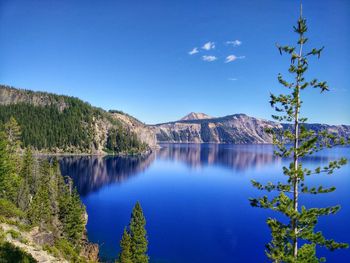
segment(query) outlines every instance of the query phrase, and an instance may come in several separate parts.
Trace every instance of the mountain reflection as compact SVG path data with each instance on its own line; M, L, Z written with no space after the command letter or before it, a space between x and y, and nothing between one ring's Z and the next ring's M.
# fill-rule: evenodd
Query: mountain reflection
M271 163L277 159L273 155L272 147L267 145L234 145L212 144L173 144L171 145L167 145L159 150L157 154L157 158L182 161L191 167L200 167L204 165L219 165L239 171L254 167L259 167Z
M249 145L216 144L215 144L164 144L157 152L157 158L162 159L181 161L192 167L200 167L206 165L218 165L238 171L243 171L250 168L258 168L272 163L281 162L281 158L274 156L274 146L261 144ZM324 153L316 154L315 155L302 158L305 164L316 162L323 163L335 159L334 156ZM287 165L292 160L287 158L288 159L284 159L284 165Z
M80 157L73 156L60 158L60 164L62 175L67 175L71 177L80 195L84 196L92 192L97 190L103 186L113 183L120 183L137 174L147 169L154 160L154 153L147 156L129 157L86 157L88 156Z
M258 168L270 164L277 163L282 164L281 159L277 158L273 155L273 145L229 145L207 144L166 144L150 155L135 157L100 157L76 156L64 157L60 159L60 163L62 174L70 176L73 180L76 187L79 193L84 196L106 185L114 183L120 183L144 171L157 159L183 162L189 166L195 168L206 166L220 166L237 171L244 171L250 168ZM304 164L316 162L321 163L326 162L334 158L326 154L321 154L304 158ZM289 160L285 160L284 165L288 165Z

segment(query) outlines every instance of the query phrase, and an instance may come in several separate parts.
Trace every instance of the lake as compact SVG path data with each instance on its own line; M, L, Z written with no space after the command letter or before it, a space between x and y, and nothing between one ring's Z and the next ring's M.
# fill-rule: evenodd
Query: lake
M63 157L60 162L62 174L72 177L88 213L88 222L87 227L89 240L100 245L100 254L102 259L109 261L117 257L119 250L119 243L124 227L128 225L132 208L136 202L140 201L146 218L151 262L177 263L250 262L267 262L264 252L264 245L270 241L270 232L265 222L267 217L277 215L269 211L250 207L248 197L256 197L266 194L251 187L250 179L254 179L263 182L282 180L286 179L281 172L282 166L287 165L290 160L282 160L273 156L273 145L264 145L171 144L165 145L147 157ZM340 241L350 243L350 164L332 175L319 175L306 179L312 185L337 186L336 192L322 195L303 195L299 203L314 207L341 204L342 208L338 214L321 218L318 227L324 232L325 236ZM304 159L303 163L309 167L324 165L329 161L342 157L350 158L350 147L339 147L319 152L313 156ZM318 248L318 255L327 257L327 262L350 262L350 249L331 252Z

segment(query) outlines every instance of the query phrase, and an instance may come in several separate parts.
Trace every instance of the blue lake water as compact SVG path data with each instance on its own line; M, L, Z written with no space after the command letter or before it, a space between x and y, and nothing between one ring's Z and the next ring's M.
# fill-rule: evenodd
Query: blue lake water
M151 262L177 263L236 262L267 262L264 252L264 246L270 239L270 232L265 222L267 217L277 215L266 210L250 207L248 198L261 196L266 193L253 189L249 181L253 179L263 182L285 180L281 172L282 167L290 162L273 157L273 147L269 145L256 145L174 144L166 145L147 157L66 157L60 159L62 174L72 177L88 213L88 234L90 241L100 244L100 254L103 259L110 260L118 256L119 242L124 228L129 222L131 210L136 201L140 201L146 218ZM342 208L338 214L321 218L318 227L327 237L350 244L350 164L332 175L319 175L306 179L311 184L329 186L333 185L337 187L337 192L323 195L302 196L300 202L309 207L317 207L341 204ZM315 156L303 159L304 164L310 167L324 165L329 161L342 157L350 158L350 147L339 147L319 152ZM350 249L331 252L319 248L318 255L327 257L327 262L350 262Z

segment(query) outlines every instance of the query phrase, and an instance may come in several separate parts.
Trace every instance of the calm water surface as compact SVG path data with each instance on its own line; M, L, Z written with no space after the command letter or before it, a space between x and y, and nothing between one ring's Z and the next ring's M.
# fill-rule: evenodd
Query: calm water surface
M90 241L100 244L100 256L106 260L111 260L116 257L119 251L119 242L124 227L128 224L132 208L136 201L140 201L146 217L151 262L177 263L250 262L267 262L264 252L264 244L270 240L270 234L265 222L266 218L275 214L265 210L250 207L248 198L262 195L263 193L251 187L250 180L255 179L263 182L281 180L285 180L280 168L288 162L274 158L272 145L220 145L206 144L202 145L190 144L176 145L166 145L147 157L132 157L128 158L114 157L64 157L61 161L62 174L72 176L89 216L87 228ZM315 185L321 184L325 186L336 185L337 191L330 194L313 196L303 196L300 201L308 206L325 206L339 203L343 206L339 214L322 218L319 223L319 227L327 237L350 243L350 165L332 175L320 175L308 180ZM321 152L311 158L306 158L303 162L312 168L343 156L350 159L350 148L342 147ZM350 262L350 250L330 252L320 249L318 253L327 257L327 262Z

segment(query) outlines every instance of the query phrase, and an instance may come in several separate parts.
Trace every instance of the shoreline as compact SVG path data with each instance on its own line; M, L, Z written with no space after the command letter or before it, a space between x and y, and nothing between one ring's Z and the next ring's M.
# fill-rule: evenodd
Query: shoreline
M54 152L37 152L33 151L33 156L38 157L55 156L59 157L60 156L82 156L101 157L122 157L145 156L150 154L157 148L153 148L142 152L136 153L116 153L118 154L102 153L74 153L64 152L60 153Z

